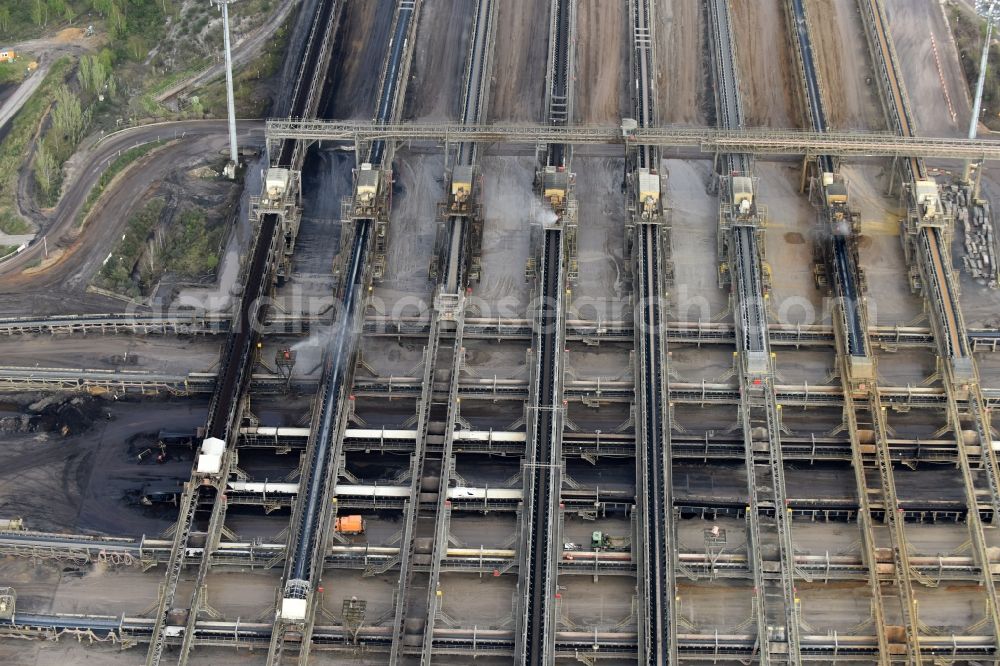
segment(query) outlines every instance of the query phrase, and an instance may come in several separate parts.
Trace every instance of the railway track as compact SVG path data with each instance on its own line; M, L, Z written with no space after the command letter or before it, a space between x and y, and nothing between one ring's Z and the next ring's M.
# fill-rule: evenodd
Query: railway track
M791 531L791 512L787 511L780 432L781 424L770 346L758 234L766 213L757 200L752 157L746 154L728 154L724 162L729 172L720 175L721 211L731 274L738 341L740 388L740 416L744 439L749 505L747 546L754 578L753 607L759 641L761 665L775 662L798 664L802 658ZM736 53L728 0L711 0L708 10L715 65L715 84L719 126L727 129L740 129L744 124ZM781 575L777 579L765 578L764 569L776 566ZM764 563L765 546L771 551L776 562ZM767 451L761 460L754 453L759 449Z
M409 545L399 551L400 570L398 592L394 600L393 629L390 662L398 664L404 651L412 652L419 645L420 664L430 664L433 656L433 637L441 598L438 593L442 562L447 559L447 544L450 531L450 489L455 427L460 418L459 379L463 358L464 296L469 278L470 242L473 231L469 213L474 211L473 193L477 148L473 142L462 142L457 149L448 209L457 212L447 218L446 268L435 289L435 306L429 322L421 391L417 406L417 428L410 472L410 493L404 512L403 541ZM475 4L473 27L464 83L462 114L462 123L478 123L484 119L490 79L496 0L480 0ZM438 371L447 373L449 387L442 394L434 392L434 376ZM440 448L431 447L431 425L444 433ZM429 554L418 554L417 543L432 543ZM467 188L460 200L455 194L457 188ZM446 330L450 335L448 341L442 342ZM419 602L421 585L423 589L423 603Z
M551 178L567 178L552 191L562 191L544 204L552 206L557 218L553 224L543 226L539 282L539 302L533 335L534 363L529 422L530 448L526 453L524 472L526 502L522 525L523 552L518 585L520 624L516 646L518 662L534 666L554 663L553 638L557 629L558 612L555 607L556 568L559 534L558 505L560 500L562 455L561 448L563 421L561 358L565 336L565 318L563 296L565 280L563 223L569 196L569 177L570 147L560 144L550 144L546 147L541 178L542 191L546 193ZM575 51L575 0L551 0L546 99L549 125L564 126L571 123L573 111L572 71Z
M177 587L186 564L189 541L194 531L198 510L208 503L210 515L205 539L210 546L220 538L227 503L218 500L231 467L236 438L233 431L238 421L254 364L253 358L266 312L264 298L275 276L281 224L278 215L268 214L262 216L253 241L250 260L243 277L242 295L237 306L237 314L223 353L219 378L210 408L207 435L225 442L225 451L217 475L206 479L195 469L183 496L165 580L156 609L152 637L146 659L147 666L158 666L165 646L168 615L174 604ZM323 0L317 8L292 96L290 109L293 115L310 116L312 90L318 86L314 70L329 57L324 48L332 38L338 3L334 0ZM210 558L205 558L199 565L189 603L186 627L177 662L186 665L190 652L204 584L210 565ZM282 141L278 164L290 164L299 142L294 140Z
M323 545L328 537L327 525L330 517L330 496L337 462L342 453L342 430L347 424L343 408L363 317L365 287L371 276L370 253L376 222L374 218L360 217L354 223L352 244L340 296L342 319L325 353L323 378L314 413L312 430L315 436L308 445L303 475L305 491L299 498L291 522L290 553L282 579L283 589L282 606L275 619L268 655L268 665L282 662L288 626L301 626L302 641L298 646L298 663L307 663L314 623L316 578L321 574ZM412 51L410 46L419 0L398 0L386 62L381 78L379 101L375 121L379 123L392 122L398 115L409 55ZM368 151L368 163L378 170L386 167L387 147L384 141L374 141Z
M634 547L638 573L639 602L643 611L639 618L639 661L645 664L677 663L677 627L674 602L676 597L675 513L672 482L673 460L672 455L670 413L666 397L669 393L664 310L666 306L662 270L664 261L662 225L663 215L659 173L659 151L656 146L640 145L636 147L629 197L637 210L633 266L636 306L641 313L640 325L634 336L638 369L635 380L636 430L636 466L638 522L638 538ZM648 0L629 0L632 31L632 66L634 83L633 108L638 127L643 128L656 124L655 63L655 42L652 1Z

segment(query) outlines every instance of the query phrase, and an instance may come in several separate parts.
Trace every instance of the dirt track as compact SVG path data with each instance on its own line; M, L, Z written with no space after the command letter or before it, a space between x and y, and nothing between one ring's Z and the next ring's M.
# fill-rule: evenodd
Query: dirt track
M796 93L799 83L782 1L778 0L757 0L731 3L732 20L737 53L746 126L801 127L800 114L797 108Z
M705 111L707 106L714 104L714 99L705 99L708 61L707 46L704 37L704 16L700 0L664 0L657 5L654 27L656 42L658 109L660 122L702 125L708 124Z
M530 0L509 0L500 4L496 16L496 40L493 69L494 80L488 116L489 121L542 121L548 40L549 18L548 3L541 3Z
M938 2L909 0L887 0L884 4L916 124L917 133L926 136L962 136L967 132L970 106L967 90L951 35ZM938 58L934 56L931 35L936 43Z
M806 3L811 37L814 44L815 56L824 93L823 102L829 128L844 129L885 129L885 120L881 107L862 21L858 13L855 0L817 0Z
M410 81L403 113L405 119L450 120L459 120L463 93L462 89L467 61L473 14L470 3L459 0L444 0L424 5L420 13Z
M623 115L628 115L629 101L628 95L629 63L628 47L631 33L626 31L627 19L627 5L623 2L608 2L604 0L581 0L578 5L577 16L577 56L575 78L576 116L579 121L585 123L618 123Z

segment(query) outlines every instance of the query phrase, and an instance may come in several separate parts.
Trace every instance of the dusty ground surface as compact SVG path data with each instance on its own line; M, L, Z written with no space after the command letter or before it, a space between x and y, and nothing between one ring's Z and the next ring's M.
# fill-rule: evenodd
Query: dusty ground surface
M496 17L495 37L496 41L493 64L493 86L490 99L490 110L486 117L493 121L543 121L544 86L548 48L549 14L549 5L528 0L512 0L500 3Z
M851 200L861 215L861 234L859 241L860 264L870 286L867 302L870 325L903 325L916 319L923 311L923 300L911 293L907 278L907 269L899 232L900 211L896 199L885 197L886 178L878 166L845 166L843 171L848 181Z
M463 95L462 86L467 66L469 43L474 15L468 3L461 0L447 0L422 6L417 28L414 58L410 71L410 83L403 115L407 119L418 119L430 121L459 120Z
M66 438L57 432L5 433L6 446L0 456L0 476L3 480L0 496L0 512L5 516L22 516L30 529L129 536L156 535L166 529L176 517L176 509L146 508L139 505L134 494L146 483L172 482L190 476L191 458L189 454L161 465L136 462L137 449L132 440L142 433L156 433L163 427L183 429L203 425L207 408L203 402L186 400L177 402L104 402L95 405L96 417L88 429L83 421Z
M675 284L671 298L670 319L682 321L709 321L722 315L728 303L729 292L718 287L718 258L717 249L718 215L718 199L707 191L712 163L705 161L664 160L663 167L668 176L666 195L672 221L670 234L675 275Z
M941 3L931 0L887 0L884 4L896 49L916 126L915 132L927 136L963 136L967 131L971 104L957 54Z
M821 239L819 212L798 189L800 176L798 165L779 163L757 162L755 172L758 176L762 202L768 206L767 228L764 235L765 259L770 269L772 290L768 307L771 320L783 324L814 324L827 323L829 319L822 293L817 290L813 277L814 247Z
M327 90L336 92L321 103L319 117L327 118L371 120L375 113L381 73L389 40L394 11L394 2L350 2L345 4L340 26L336 37L337 53L331 60L330 83Z
M210 367L218 359L220 346L224 344L223 338L219 336L179 339L175 337L128 336L74 337L33 336L28 338L9 338L0 340L0 352L7 365L49 367L126 369L184 373Z
M575 85L576 101L575 105L577 121L584 123L615 124L624 116L630 115L629 81L629 47L631 43L631 31L627 29L629 24L627 4L597 0L583 0L577 4L577 51Z
M654 26L657 69L658 112L661 123L708 124L708 118L714 114L714 96L708 87L709 73L708 46L705 35L705 25L703 3L698 0L667 0L656 5Z
M484 178L483 203L485 215L481 282L473 287L473 295L484 303L483 308L492 310L489 315L484 312L482 316L502 316L524 317L532 283L525 281L524 268L530 253L540 251L532 248L530 235L532 203L536 201L532 189L535 165L533 158L484 157L481 161Z
M608 320L621 318L626 294L631 290L631 278L627 270L624 249L625 206L620 187L623 165L622 159L578 157L574 159L574 169L577 173L576 189L579 206L577 239L579 279L574 287L570 308L582 318Z
M885 121L878 90L879 80L875 76L865 34L864 26L855 0L819 0L804 4L822 86L824 110L830 128L843 129L884 129Z
M801 127L801 122L797 96L800 85L791 42L787 31L783 3L778 0L760 0L756 2L731 2L732 25L740 27L734 31L746 126Z
M391 314L405 308L410 316L431 306L433 285L428 276L437 229L437 204L445 199L443 183L444 163L439 155L410 155L400 152L395 162L395 181L393 195L393 205L387 232L386 267L383 279L377 280L371 307L381 314Z

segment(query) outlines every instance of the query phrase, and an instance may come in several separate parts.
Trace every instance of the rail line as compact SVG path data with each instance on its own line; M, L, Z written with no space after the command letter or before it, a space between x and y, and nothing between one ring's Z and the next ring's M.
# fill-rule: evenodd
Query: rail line
M559 615L554 602L557 571L559 530L559 505L562 482L562 356L565 334L563 291L566 279L564 261L565 243L563 228L569 193L570 147L559 144L547 144L540 177L541 192L556 216L554 223L543 225L537 315L533 337L534 361L528 431L532 444L524 459L525 507L521 525L523 550L518 584L519 626L524 630L517 632L517 662L532 666L553 664L553 644ZM550 0L549 52L547 66L546 111L550 125L563 126L571 123L573 115L573 64L575 56L575 24L576 0Z
M864 358L870 358L867 342L858 286L858 276L855 263L846 237L850 229L836 229L837 224L849 224L850 215L847 209L846 190L840 202L840 192L835 196L824 196L824 215L827 220L831 237L833 272L835 293L841 306L848 355ZM824 110L818 71L816 65L803 0L791 0L792 17L805 89L807 106L813 130L819 133L827 132L827 121ZM823 182L824 189L834 187L833 179L835 171L834 157L820 154L816 159L820 178L830 178L830 183Z
M738 343L740 390L740 417L743 431L748 492L750 509L747 513L747 546L754 578L753 617L757 626L761 665L777 661L798 665L802 658L791 531L791 513L787 508L780 432L781 420L769 341L762 267L762 255L757 238L767 211L759 204L751 155L730 153L722 160L728 171L720 175L720 234L724 234L731 279ZM713 49L718 124L725 129L741 129L744 124L736 52L728 0L712 0L708 8L710 32ZM765 540L776 551L778 580L765 578L763 552ZM755 453L760 448L767 452L762 460L756 459Z
M292 517L290 533L290 555L282 578L283 592L281 607L275 619L268 655L268 664L278 664L282 659L288 625L303 626L302 641L299 645L299 663L307 663L316 601L314 594L316 579L321 572L322 550L328 534L325 528L330 516L330 494L337 463L342 452L342 431L346 424L346 413L343 406L361 327L365 285L370 278L370 250L376 220L370 217L358 217L355 222L353 239L340 299L342 319L325 352L323 379L313 416L314 439L309 443L302 478L306 490L297 503ZM409 43L419 0L398 0L386 62L382 72L379 101L375 121L379 123L391 122L397 115L401 104L399 92L404 82L410 53ZM368 150L368 164L377 169L385 168L387 149L384 141L374 141Z
M904 176L909 182L910 207L905 230L926 284L925 296L934 315L934 332L943 366L948 425L954 434L968 511L968 525L973 551L980 566L987 605L987 616L996 637L1000 637L1000 615L997 611L1000 600L990 568L988 544L979 511L972 509L980 504L980 497L988 497L992 506L1000 507L1000 481L989 416L983 408L983 392L980 386L976 361L970 352L965 325L957 298L957 291L947 245L941 229L951 222L941 218L937 183L928 180L922 159L912 158L903 163ZM907 96L885 14L879 0L859 0L874 61L883 78L883 99L890 122L901 136L909 137L915 134ZM963 437L964 426L957 402L967 396L967 418L972 421L978 442L978 454L974 454ZM914 639L918 663L920 640ZM973 471L974 456L978 469Z
M224 522L226 502L220 498L231 467L236 438L233 431L237 423L254 364L253 358L266 312L263 299L275 275L275 256L280 240L280 220L276 214L265 214L261 218L252 246L250 261L244 274L242 294L237 307L237 314L223 353L219 378L210 408L207 430L208 436L224 442L221 462L213 475L206 476L195 469L183 495L171 550L171 558L155 612L155 621L146 660L147 666L157 666L160 662L165 644L168 615L173 606L180 577L186 564L189 540L194 530L199 505L207 503L210 507L206 540L210 546L218 541ZM316 69L330 57L324 48L332 37L339 4L335 0L324 0L317 8L289 107L294 115L308 117L314 110L310 97L317 84ZM178 664L187 664L202 598L204 582L210 566L210 558L204 558L199 565L190 599ZM279 163L290 163L299 141L283 140L278 159Z
M119 616L39 614L16 613L12 619L0 621L0 631L5 635L24 639L51 640L68 637L131 645L150 641L152 620ZM636 637L634 633L563 631L556 633L552 649L556 656L570 659L579 657L634 659L636 654ZM439 629L435 631L434 644L437 655L475 655L502 658L512 656L516 639L509 630L465 630ZM751 634L734 632L707 634L686 633L679 635L679 652L685 660L751 659L757 654L757 637ZM269 624L249 622L199 621L195 624L196 643L203 646L253 649L268 645L272 628ZM878 655L879 646L874 636L850 636L811 634L802 637L802 651L813 661L870 660ZM991 657L995 650L995 642L992 636L946 636L927 636L922 642L923 653L942 660L977 660ZM317 627L310 640L317 649L335 649L351 636L349 629L339 624ZM382 653L387 651L390 639L384 627L364 627L356 636L369 652Z
M429 324L421 391L417 406L417 429L410 471L410 493L404 513L403 543L408 545L399 551L400 571L398 591L394 599L393 628L390 663L398 663L403 651L420 644L420 664L431 664L435 625L440 605L439 582L443 562L447 559L451 504L448 492L451 485L455 424L460 419L458 391L463 354L464 314L464 295L469 277L470 215L474 210L476 145L465 141L458 146L447 209L455 213L447 217L446 268L435 290L435 304ZM484 118L489 86L496 0L479 0L476 4L465 77L462 110L462 123L478 123ZM440 369L448 372L448 388L443 395L434 391L435 372ZM440 449L430 446L429 430L432 424L443 429L444 435ZM410 601L423 578L427 569L423 604ZM432 543L429 555L418 555L416 543ZM443 332L451 333L449 343L442 345Z
M641 312L640 327L633 336L638 360L635 381L635 404L637 409L635 446L638 519L638 537L634 546L637 563L639 598L642 611L638 619L640 664L676 664L678 657L675 605L676 591L675 516L672 477L673 466L670 413L666 397L669 393L668 357L662 310L667 306L661 268L665 260L663 249L663 210L658 147L640 144L636 149L629 191L629 208L634 209L637 239L633 248L633 267L636 306ZM654 3L650 0L629 0L632 32L632 72L635 85L633 108L638 128L650 127L656 123Z

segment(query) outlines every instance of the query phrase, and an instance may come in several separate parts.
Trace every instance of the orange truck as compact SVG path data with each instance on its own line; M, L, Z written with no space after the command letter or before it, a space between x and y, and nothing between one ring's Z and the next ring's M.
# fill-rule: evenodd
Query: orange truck
M357 535L365 533L365 521L361 515L345 515L336 517L335 526L335 531L340 534L351 535Z

